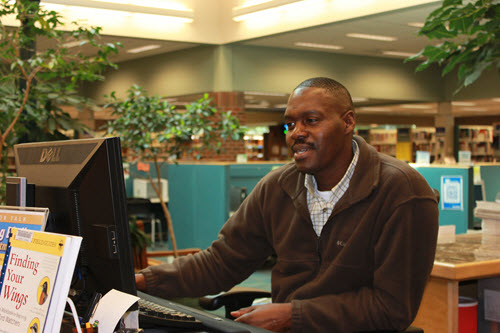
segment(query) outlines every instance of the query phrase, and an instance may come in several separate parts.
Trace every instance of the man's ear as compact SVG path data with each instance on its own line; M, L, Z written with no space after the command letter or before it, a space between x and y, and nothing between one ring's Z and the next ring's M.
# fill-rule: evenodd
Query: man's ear
M345 123L346 134L354 131L355 123L355 118L354 111L350 110L345 113L343 118Z

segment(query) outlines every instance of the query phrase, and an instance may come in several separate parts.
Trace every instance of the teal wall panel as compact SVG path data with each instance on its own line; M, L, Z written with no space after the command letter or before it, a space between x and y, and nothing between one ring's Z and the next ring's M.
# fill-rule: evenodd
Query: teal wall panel
M168 170L169 190L170 200L169 205L178 247L183 248L197 247L202 249L208 247L217 237L219 231L226 220L227 202L227 167L223 165L186 165L169 165Z
M161 177L168 179L168 188L169 200L168 205L172 220L178 248L207 248L214 241L223 225L229 217L230 199L229 195L231 187L245 187L248 194L252 191L259 180L274 168L283 165L283 163L263 164L215 164L190 164L164 165L161 169ZM145 176L144 172L137 171L136 164L130 164L130 177L127 188L127 196L131 198L133 191L132 178ZM151 168L152 176L157 176L153 168Z
M439 225L455 225L457 234L466 233L468 229L473 227L473 197L472 193L473 189L473 182L472 167L449 167L415 166L415 169L422 174L432 188L437 189L440 193L441 199L439 205ZM462 188L463 190L462 194L463 206L463 210L457 210L443 209L443 193L441 193L441 176L461 176L463 184Z
M495 165L479 165L481 178L484 182L484 185L486 196L484 200L491 201L495 201L496 196L500 191L500 164Z
M283 165L283 163L277 163L273 164L258 164L254 165L240 164L229 165L229 177L230 186L237 187L243 187L247 188L248 195L253 189L259 180L272 170Z

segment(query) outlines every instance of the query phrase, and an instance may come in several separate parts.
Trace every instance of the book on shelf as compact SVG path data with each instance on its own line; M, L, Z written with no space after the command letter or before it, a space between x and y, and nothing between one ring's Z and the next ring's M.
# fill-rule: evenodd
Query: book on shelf
M2 265L7 245L10 229L14 227L22 229L26 229L39 231L43 231L45 227L49 212L49 208L22 207L12 206L0 206L0 268Z
M81 237L22 229L12 228L0 276L0 333L32 332L45 333L59 332L78 254L82 239Z

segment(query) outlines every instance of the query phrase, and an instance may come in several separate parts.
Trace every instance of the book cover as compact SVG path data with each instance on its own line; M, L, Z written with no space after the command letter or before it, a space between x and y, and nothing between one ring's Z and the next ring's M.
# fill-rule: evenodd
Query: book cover
M59 332L66 302L82 238L80 237L22 229L12 228L0 277L0 333L51 332Z
M10 229L13 227L32 230L43 231L47 220L49 210L46 208L40 208L5 206L0 206L0 267L1 267L7 246L8 236L9 238Z

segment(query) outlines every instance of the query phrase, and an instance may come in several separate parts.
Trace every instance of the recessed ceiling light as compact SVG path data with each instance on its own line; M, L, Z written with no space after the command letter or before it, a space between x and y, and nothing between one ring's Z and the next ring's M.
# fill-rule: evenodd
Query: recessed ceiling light
M466 102L454 101L450 103L454 106L474 106L477 104L473 102Z
M425 23L423 22L409 22L408 25L409 26L420 28L422 28L423 27Z
M373 40L386 41L388 42L397 40L397 38L395 37L389 36L375 35L369 34L353 33L349 33L345 35L348 36L346 37L365 39L369 39Z
M297 42L293 44L296 46L297 46L313 48L330 49L339 50L344 48L343 46L327 44L310 43L304 42Z
M413 53L408 52L390 51L383 51L381 52L385 55L388 55L402 57L408 57L413 56L418 53L417 52Z
M136 48L130 49L125 52L129 53L139 53L148 51L156 49L161 47L160 45L154 44L152 45L148 45Z

